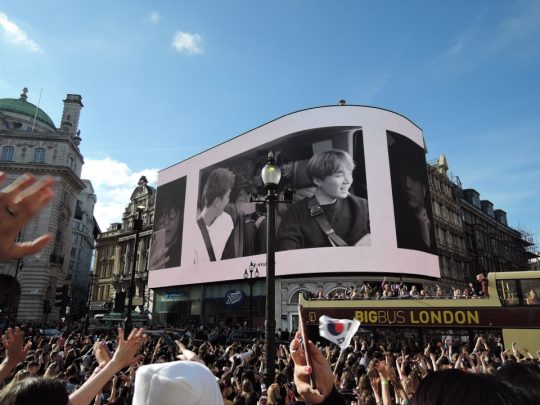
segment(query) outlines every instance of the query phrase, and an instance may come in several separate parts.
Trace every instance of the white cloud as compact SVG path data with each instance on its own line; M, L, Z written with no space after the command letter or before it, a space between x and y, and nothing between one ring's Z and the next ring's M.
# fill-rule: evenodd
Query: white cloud
M94 211L94 215L102 231L106 230L111 223L118 222L122 222L122 214L130 201L130 197L138 182L139 178L143 175L147 178L149 185L155 187L157 182L157 175L158 169L153 168L145 169L136 172L131 170L127 164L110 158L100 159L101 160L86 159L83 168L81 177L91 181L97 197L97 202Z
M7 15L3 13L0 13L0 26L3 32L3 36L5 40L11 43L22 46L27 49L33 52L41 52L42 50L40 46L34 41L16 24L8 19Z
M191 54L202 54L202 47L201 49L202 38L199 34L195 34L177 31L173 38L172 43L173 48L177 51L182 53Z
M149 20L154 23L156 23L160 22L161 18L160 14L154 11L155 12L151 12L149 16Z

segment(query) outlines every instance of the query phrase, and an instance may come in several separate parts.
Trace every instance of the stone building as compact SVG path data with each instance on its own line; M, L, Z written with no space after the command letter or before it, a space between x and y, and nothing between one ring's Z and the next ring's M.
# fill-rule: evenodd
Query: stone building
M80 319L86 314L87 306L87 299L89 291L90 272L92 259L95 246L95 239L100 232L99 227L93 215L94 207L96 203L96 196L90 180L83 180L85 188L78 197L75 210L73 226L71 238L71 245L68 270L66 277L66 284L70 285L69 291L71 299L69 305L72 319Z
M0 98L0 170L6 172L7 185L24 173L31 173L38 177L49 176L55 180L54 189L56 195L53 201L29 224L23 229L20 236L20 240L31 240L46 233L53 233L54 241L39 254L16 261L0 262L0 308L12 318L23 320L41 320L44 314L44 304L46 300L53 304L56 288L65 284L68 271L71 236L77 199L86 184L80 178L83 161L83 157L79 149L81 139L78 127L80 112L83 105L81 96L76 94L68 94L65 100L60 126L56 127L53 121L44 111L28 101L28 90L25 88L19 98ZM57 319L60 315L58 309L53 307L49 319Z
M146 177L142 176L137 186L133 191L122 218L122 223L112 223L106 231L99 234L97 238L91 294L90 310L92 315L113 312L123 313L127 304L129 288L133 266L135 241L134 221L141 215L142 223L142 229L139 234L139 244L136 255L135 282L135 289L132 307L133 311L143 313L148 307L149 297L148 282L148 257L151 241L155 199L155 189L149 186Z
M475 189L463 189L459 178L450 176L445 156L441 155L436 163L427 165L436 231L436 236L442 281L457 285L474 281L478 273L524 270L531 268L530 259L535 257L533 239L525 233L508 226L506 212L501 209L495 209L492 202L480 199L480 195Z
M461 215L461 197L459 179L452 179L448 172L448 166L445 156L441 155L435 163L427 165L428 177L434 221L436 238L442 282L446 282L450 284L460 284L470 279L471 275L465 241L465 235L462 224Z

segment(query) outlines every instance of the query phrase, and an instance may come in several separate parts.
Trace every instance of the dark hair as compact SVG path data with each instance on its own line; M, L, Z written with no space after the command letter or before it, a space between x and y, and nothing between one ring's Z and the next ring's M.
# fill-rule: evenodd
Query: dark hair
M313 155L309 161L306 168L309 179L313 184L315 179L323 180L327 177L332 175L344 167L352 171L355 166L351 156L345 151L337 149L333 149Z
M501 405L521 403L517 398L521 399L516 390L498 379L490 375L473 373L466 373L462 371L454 369L449 369L435 372L430 374L423 379L420 384L413 399L413 405L452 405L456 404L465 405Z
M246 403L246 405L257 405L257 400L258 402L257 395L255 392L248 392L250 393L245 393L244 395Z
M521 389L523 391L524 395L532 401L536 401L536 403L540 403L540 368L537 364L523 363L511 363L503 366L495 373L495 376L509 383L514 387Z
M33 405L37 404L44 405L68 405L69 401L69 396L64 382L58 379L37 377L32 377L23 380L13 385L9 385L3 388L0 392L0 403L3 405Z
M234 405L246 405L246 399L244 395L240 394L239 394L234 397L233 402Z
M224 168L217 168L210 173L206 179L203 191L203 198L205 207L209 207L213 203L216 198L223 198L229 189L233 188L235 176L232 172Z

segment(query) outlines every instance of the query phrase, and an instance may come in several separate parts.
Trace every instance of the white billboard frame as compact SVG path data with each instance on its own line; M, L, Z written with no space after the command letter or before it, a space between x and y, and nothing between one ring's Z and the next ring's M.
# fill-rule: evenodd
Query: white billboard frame
M270 144L297 132L326 127L361 127L364 142L366 177L371 235L370 246L358 247L328 247L276 252L276 276L330 273L397 273L440 278L438 255L410 249L399 249L397 245L387 137L388 131L404 136L425 150L422 130L405 117L394 112L374 107L345 105L321 107L304 110L286 115L243 134L193 157L161 171L158 176L157 204L159 204L159 186L186 176L187 180L184 207L183 233L181 265L176 267L150 270L149 275L149 288L156 288L241 279L245 268L252 262L259 264L260 276L265 277L265 255L262 254L194 264L192 240L195 232L200 232L197 225L199 185L201 171L208 167L248 151L257 149L266 144Z

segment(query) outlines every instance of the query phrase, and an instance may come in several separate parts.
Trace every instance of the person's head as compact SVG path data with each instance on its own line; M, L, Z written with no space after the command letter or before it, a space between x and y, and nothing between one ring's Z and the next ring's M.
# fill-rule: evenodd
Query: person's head
M535 364L531 364L520 362L516 362L503 365L501 368L496 371L495 376L522 390L526 396L530 398L531 400L540 401L540 367Z
M228 203L231 190L234 184L235 178L234 174L230 171L224 168L217 168L210 173L207 178L204 186L203 193L204 206L207 208L214 207L220 213L222 212Z
M252 383L250 379L244 378L243 377L242 384L242 393L249 393L254 391L254 388Z
M333 199L340 198L342 199L347 197L353 181L352 173L355 166L351 156L344 150L333 149L319 153L312 156L307 165L307 173L309 178L317 188L317 193L323 193L327 196Z
M280 397L280 389L278 385L279 384L273 383L268 389L268 403L269 405L273 405L277 404Z
M56 362L60 363L62 360L62 355L58 352L56 351L51 353L51 362Z
M400 174L399 178L400 182L400 186L403 192L406 199L408 205L415 210L423 209L425 205L426 190L426 186L418 175L411 171L406 173Z
M243 394L239 394L235 396L233 400L233 405L246 405L246 399L244 395Z
M27 364L27 369L32 375L36 375L39 372L40 368L40 364L36 361L32 361Z
M492 376L479 373L466 373L462 371L453 369L434 372L427 375L421 382L413 398L413 405L452 405L456 404L469 405L503 405L521 403L518 399L518 392L503 382Z
M231 382L226 380L222 379L219 383L220 390L223 398L226 398L230 396L232 392L233 391Z
M136 374L133 401L133 405L146 405L158 403L162 405L174 405L180 403L207 404L223 404L222 394L216 378L206 366L198 362L186 361L176 361L167 363L151 364L139 367Z
M57 379L51 378L31 377L5 387L0 391L0 403L3 405L30 405L41 404L68 405L69 401L69 397L63 381ZM46 397L46 402L43 401Z
M254 391L247 393L244 394L246 402L246 405L257 405L257 395Z

